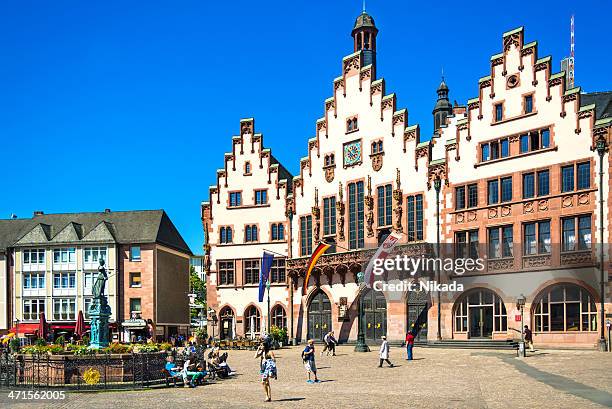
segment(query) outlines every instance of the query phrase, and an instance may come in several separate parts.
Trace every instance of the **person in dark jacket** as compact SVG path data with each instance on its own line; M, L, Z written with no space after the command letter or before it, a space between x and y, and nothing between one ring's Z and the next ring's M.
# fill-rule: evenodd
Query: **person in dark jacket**
M525 346L529 346L531 352L534 352L533 336L532 332L529 328L527 324L524 327L524 334Z

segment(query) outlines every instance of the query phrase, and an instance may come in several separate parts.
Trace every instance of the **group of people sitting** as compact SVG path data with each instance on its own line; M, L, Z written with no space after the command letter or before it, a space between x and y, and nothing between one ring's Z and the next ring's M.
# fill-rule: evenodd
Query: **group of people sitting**
M184 357L182 366L176 364L174 355L168 356L165 369L171 377L182 378L184 387L194 387L202 383L206 376L218 376L221 378L226 378L236 373L229 367L227 361L228 356L227 352L220 354L218 348L214 347L207 353L204 351L203 358L199 359L195 349L192 345L181 352Z

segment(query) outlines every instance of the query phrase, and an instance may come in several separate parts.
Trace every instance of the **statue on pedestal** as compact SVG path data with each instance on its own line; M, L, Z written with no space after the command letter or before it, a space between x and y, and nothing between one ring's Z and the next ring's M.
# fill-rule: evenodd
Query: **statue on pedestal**
M92 289L93 300L88 312L91 319L90 324L91 337L90 338L90 348L97 349L109 346L109 328L108 321L111 314L111 309L108 303L107 297L104 293L106 283L108 279L104 260L100 258L100 265L98 269L98 273Z

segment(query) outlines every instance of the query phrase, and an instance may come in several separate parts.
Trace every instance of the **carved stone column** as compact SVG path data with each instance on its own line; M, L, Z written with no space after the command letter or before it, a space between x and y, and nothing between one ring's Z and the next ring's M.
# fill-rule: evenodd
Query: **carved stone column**
M396 174L396 188L393 192L393 203L394 225L394 230L397 232L403 232L402 221L403 209L402 205L403 201L401 186L400 175L400 171L397 167Z
M374 200L372 196L371 183L371 178L372 177L368 176L367 181L367 194L364 198L365 207L366 211L365 213L366 217L366 225L367 237L374 237L373 223L374 225Z
M343 191L342 182L340 182L339 187L338 200L336 204L337 218L337 226L338 238L341 242L345 240L344 227L344 223L345 205L343 201Z
M315 205L312 207L313 225L313 231L314 241L316 244L319 240L320 236L320 209L318 203L318 190L319 189L315 188L315 196L314 201Z

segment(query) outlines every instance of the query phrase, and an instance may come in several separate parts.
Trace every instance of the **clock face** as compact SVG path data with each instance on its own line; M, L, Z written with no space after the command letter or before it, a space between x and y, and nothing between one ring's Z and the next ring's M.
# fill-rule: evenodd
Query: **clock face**
M346 143L343 148L344 158L344 166L350 166L361 163L362 159L362 151L361 142L359 139L358 141L354 141Z

